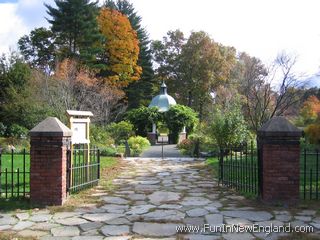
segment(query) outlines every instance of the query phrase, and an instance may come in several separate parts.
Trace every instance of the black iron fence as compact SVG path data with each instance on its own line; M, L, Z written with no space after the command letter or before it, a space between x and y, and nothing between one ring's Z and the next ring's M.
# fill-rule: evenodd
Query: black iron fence
M300 166L300 194L302 199L309 200L319 200L320 198L320 167L319 169L320 154L318 149L311 150L307 149L302 149L301 151Z
M22 152L18 153L13 150L9 153L2 153L0 149L0 198L9 198L24 197L28 197L30 192L30 154L23 150Z
M258 194L258 157L257 150L254 146L253 142L247 144L243 144L239 146L226 148L220 151L219 162L219 183L236 190L250 195L257 196Z
M82 147L78 147L74 149L67 151L67 191L70 193L75 193L84 189L89 188L98 184L100 177L100 154L99 149L95 148L89 150Z

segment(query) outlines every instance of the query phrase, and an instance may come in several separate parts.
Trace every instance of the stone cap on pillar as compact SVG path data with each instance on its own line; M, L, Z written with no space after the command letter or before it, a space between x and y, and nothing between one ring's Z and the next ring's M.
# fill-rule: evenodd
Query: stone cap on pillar
M283 137L287 138L288 137L297 138L302 136L302 130L301 130L292 124L284 117L280 116L276 116L267 121L258 131L258 136L261 137Z
M30 136L51 136L64 137L68 137L72 136L72 131L61 122L58 118L54 117L49 117L47 118L41 122L36 126L29 132Z

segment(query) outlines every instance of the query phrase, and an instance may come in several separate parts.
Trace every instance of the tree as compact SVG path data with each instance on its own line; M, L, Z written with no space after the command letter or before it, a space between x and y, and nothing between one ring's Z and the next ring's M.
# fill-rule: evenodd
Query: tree
M311 124L306 127L305 132L308 140L311 144L315 144L320 145L320 121L318 121L318 123Z
M99 32L96 18L98 13L97 1L92 3L88 0L55 0L56 8L46 4L47 12L52 19L47 19L51 26L51 30L55 37L55 44L57 44L59 49L59 56L62 61L65 58L74 58L88 64L92 64L96 61L96 56L101 50L99 42L101 41L102 37Z
M177 90L183 83L184 85L183 73L181 69L181 58L182 46L185 45L186 40L183 33L179 29L174 31L169 31L165 37L163 37L163 41L153 41L151 45L151 49L153 56L154 61L159 65L155 70L156 76L161 82L164 81L167 83L170 88L175 94L175 98L178 99L179 95Z
M217 145L221 150L224 148L243 143L248 137L249 133L246 122L242 114L240 105L236 104L232 104L232 105L225 109L220 109L218 106L215 110L211 115L210 120L208 124L208 132L211 138Z
M103 47L104 51L100 58L100 64L104 66L99 75L99 76L104 78L110 84L122 88L127 87L131 81L132 82L139 80L141 72L141 67L137 64L139 49L138 41L136 32L133 30L127 17L126 17L117 11L105 8L102 8L98 17L99 28L106 39L106 43Z
M186 88L182 90L185 92L183 102L194 109L199 112L200 122L203 117L206 104L211 103L212 98L210 94L212 92L221 84L229 78L232 68L235 62L235 49L221 45L215 42L204 32L192 32L182 51L182 66L184 78L186 82Z
M292 69L296 60L285 53L280 53L274 62L273 66L267 70L267 74L263 74L259 73L255 75L253 74L248 74L245 81L246 85L244 88L244 93L246 100L245 109L247 118L251 125L253 130L256 131L267 121L274 116L284 115L289 108L300 100L297 89L302 86L297 77L293 73ZM277 88L275 84L276 81L280 83ZM257 70L252 67L253 72ZM251 79L250 76L254 76Z
M152 97L153 90L154 84L154 74L152 64L152 59L151 52L149 47L150 41L146 29L141 26L141 17L137 15L133 5L126 0L107 0L105 2L105 6L112 9L116 10L127 16L133 29L137 32L137 36L139 40L139 50L140 48L137 64L142 67L142 71L140 80L130 83L125 90L128 100L128 107L129 109L147 105Z
M29 35L25 35L19 39L18 44L19 49L25 60L34 68L40 68L43 72L50 73L54 69L55 51L54 40L53 33L49 30L45 28L41 27L42 28L37 28L31 31Z
M268 74L268 70L261 60L255 57L252 57L244 52L240 52L237 57L237 61L234 67L231 72L231 78L229 82L237 88L239 93L245 96L252 87L259 82L263 82L265 78Z
M65 59L64 61L58 64L50 87L48 95L51 99L51 103L54 107L61 115L65 115L65 111L68 109L87 110L94 112L94 121L100 123L105 123L105 124L118 118L119 112L123 112L123 104L119 103L120 99L122 99L124 95L123 91L115 86L111 85L99 78L95 77L95 72L76 62L75 60Z
M314 95L315 96L319 99L320 99L320 88L314 87L313 88L305 89L304 93L303 98L302 97L303 102L309 98L309 97Z
M17 54L13 53L9 57L3 56L0 61L0 116L1 122L5 125L7 130L17 129L17 127L12 128L13 123L24 128L30 129L46 115L46 109L43 102L37 98L37 86L34 85L33 78L33 73L28 64L24 63L21 58L18 57Z
M206 107L212 103L212 98L210 94L218 86L229 78L232 68L235 62L235 49L227 47L215 42L204 32L192 32L190 36L186 41L181 31L178 30L174 32L168 32L167 37L164 37L163 42L157 41L153 42L153 47L154 59L159 66L156 70L157 75L159 79L166 80L171 89L175 92L175 97L177 101L190 107L199 113L200 121L206 113Z
M308 124L313 123L319 118L320 114L320 100L315 96L311 96L303 103L303 107L301 109L301 113L300 113L303 119L304 124Z

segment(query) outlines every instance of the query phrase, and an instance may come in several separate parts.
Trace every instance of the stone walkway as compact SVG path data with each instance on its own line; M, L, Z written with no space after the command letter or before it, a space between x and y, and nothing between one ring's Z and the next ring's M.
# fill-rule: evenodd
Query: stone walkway
M202 161L189 159L167 159L163 160L129 159L125 170L114 182L116 189L113 193L106 193L99 187L94 195L100 197L105 203L101 206L78 207L75 211L50 214L48 210L40 210L36 212L25 212L12 215L8 214L0 214L0 231L13 231L22 236L31 236L43 239L70 239L74 240L83 239L89 240L94 239L111 239L115 240L130 239L199 239L203 240L216 239L275 239L286 234L280 233L272 233L268 235L264 233L226 233L214 232L214 226L238 224L245 226L256 224L260 226L279 226L286 225L290 222L291 226L313 226L316 232L320 235L320 217L316 217L316 211L310 210L303 210L293 213L284 210L268 211L242 205L244 198L227 191L221 193L216 183ZM183 229L184 226L196 227L192 229ZM182 233L176 233L179 226ZM201 227L198 232L197 226Z

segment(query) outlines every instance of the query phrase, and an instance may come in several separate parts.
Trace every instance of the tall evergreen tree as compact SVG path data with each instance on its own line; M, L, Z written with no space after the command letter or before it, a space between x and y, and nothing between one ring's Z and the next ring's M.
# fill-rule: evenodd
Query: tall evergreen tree
M50 72L54 69L55 61L55 50L53 35L51 31L45 28L42 27L33 29L29 35L25 35L19 39L18 44L19 49L24 58L32 67L40 69L45 72Z
M139 81L132 82L125 90L128 100L128 109L137 108L144 105L148 105L152 97L153 93L154 83L155 85L154 72L152 66L152 59L151 52L149 46L150 42L147 31L141 25L141 17L137 15L137 14L133 6L129 1L125 0L105 0L105 6L109 8L114 9L118 11L127 16L130 22L132 27L137 33L139 41L139 47L140 49L138 61L138 65L142 67L142 71L141 78Z
M47 19L51 25L51 29L56 38L56 43L59 47L59 54L61 58L75 58L80 60L85 63L89 64L94 62L96 54L101 51L99 42L102 38L102 36L99 32L97 21L98 9L97 2L90 3L90 0L55 0L56 8L46 4L47 12L52 19Z

